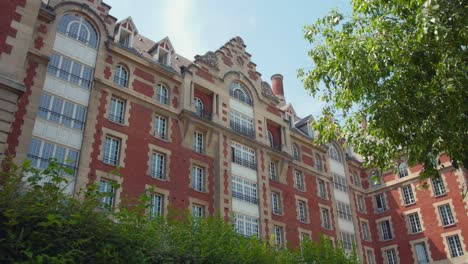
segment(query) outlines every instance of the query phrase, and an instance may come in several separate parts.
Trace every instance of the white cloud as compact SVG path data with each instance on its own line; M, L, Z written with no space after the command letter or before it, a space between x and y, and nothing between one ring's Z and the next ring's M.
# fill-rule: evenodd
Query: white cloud
M202 40L201 32L202 26L201 16L197 16L196 1L190 0L172 0L170 1L166 1L159 7L161 16L160 18L153 18L159 23L158 30L162 31L163 34L168 36L174 46L176 52L192 60L195 55L206 52L206 47Z

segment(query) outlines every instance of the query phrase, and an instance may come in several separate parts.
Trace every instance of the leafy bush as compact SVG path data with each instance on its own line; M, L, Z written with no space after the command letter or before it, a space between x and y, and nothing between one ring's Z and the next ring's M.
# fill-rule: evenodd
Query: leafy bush
M2 167L0 182L0 263L7 263L358 263L355 255L347 257L339 248L334 248L329 240L323 240L316 244L309 240L302 243L302 249L280 249L270 246L270 242L238 235L231 224L225 222L220 215L204 219L193 218L186 212L186 217L174 217L150 219L144 213L150 198L144 193L131 209L120 207L117 212L99 209L99 201L107 194L101 194L95 185L90 185L87 190L79 195L79 199L68 196L63 192L67 177L62 175L72 173L61 167L52 159L48 167L42 171L32 167L28 161L20 167L8 161ZM173 215L181 214L175 211Z

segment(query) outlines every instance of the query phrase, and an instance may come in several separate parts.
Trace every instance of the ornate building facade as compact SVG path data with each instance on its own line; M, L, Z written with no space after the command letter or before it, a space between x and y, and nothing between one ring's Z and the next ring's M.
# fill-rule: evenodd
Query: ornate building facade
M128 202L151 189L152 201L147 213L155 215L166 215L169 209L188 210L199 217L221 213L228 222L234 214L234 224L239 234L267 239L273 237L278 246L297 246L305 236L317 241L321 233L351 251L354 244L362 263L468 263L468 201L462 197L462 190L468 179L467 170L453 168L448 157L441 155L441 177L428 182L429 188L424 188L417 178L422 166L408 167L404 161L400 163L396 172L381 173L381 182L372 182L373 171L364 169L357 155L337 142L324 146L313 144L314 131L309 127L313 117L298 118L292 105L285 100L283 76L276 74L264 82L241 37L234 37L218 49L190 60L178 54L168 37L156 42L141 35L130 17L120 21L108 14L111 7L100 0L51 1L13 0L0 4L0 141L1 160L7 155L14 155L16 163L29 158L35 167L44 168L51 156L75 171L69 178L68 192L75 194L90 183L97 183L103 192L113 192L116 196L103 200L103 206L109 208ZM122 178L109 173L119 166ZM114 191L111 182L117 182L122 186Z

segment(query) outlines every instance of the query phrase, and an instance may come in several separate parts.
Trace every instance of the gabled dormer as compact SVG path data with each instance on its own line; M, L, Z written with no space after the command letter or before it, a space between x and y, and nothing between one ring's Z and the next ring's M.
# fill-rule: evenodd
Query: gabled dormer
M312 115L310 115L298 121L295 125L297 129L298 129L308 136L312 138L316 137L315 136L315 132L313 129L313 124L314 120Z
M133 46L133 41L134 37L138 32L138 31L131 17L129 17L119 22L118 22L115 28L116 32L115 36L114 41L125 47L130 48L134 47Z
M165 38L154 44L152 48L148 50L148 53L151 54L155 61L156 61L166 66L170 66L171 64L171 58L175 51L171 42L168 37L165 37Z

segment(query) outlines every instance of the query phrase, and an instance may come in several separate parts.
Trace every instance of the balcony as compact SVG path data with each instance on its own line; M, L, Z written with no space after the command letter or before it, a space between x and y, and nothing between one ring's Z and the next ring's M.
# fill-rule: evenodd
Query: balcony
M243 194L245 193L237 192L233 191L232 193L232 197L245 201L250 203L257 204L258 204L258 198L250 195Z
M246 136L253 139L254 137L255 139L255 130L252 128L233 121L232 119L230 122L230 125L231 129L238 133Z
M278 151L281 151L282 149L281 144L275 143L270 143L270 147Z
M255 161L253 160L248 160L241 157L237 156L233 153L232 158L232 162L248 168L255 170L257 169L257 165Z
M212 113L206 111L200 110L196 110L194 113L199 117L202 119L210 121L212 120Z

